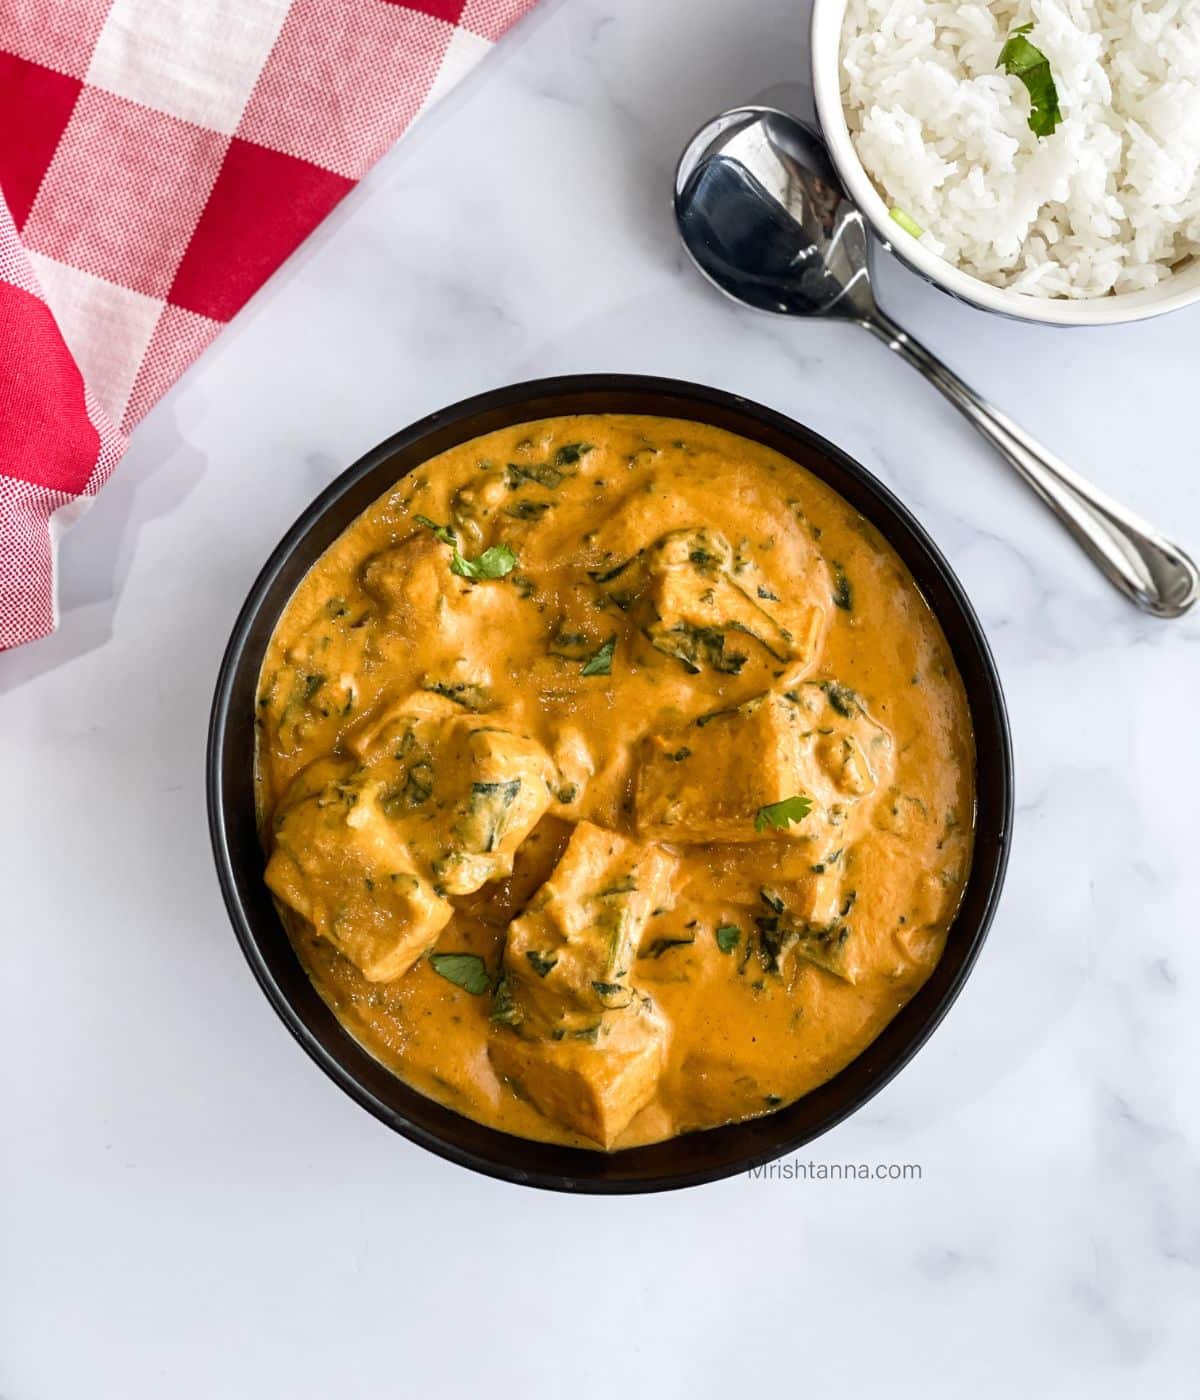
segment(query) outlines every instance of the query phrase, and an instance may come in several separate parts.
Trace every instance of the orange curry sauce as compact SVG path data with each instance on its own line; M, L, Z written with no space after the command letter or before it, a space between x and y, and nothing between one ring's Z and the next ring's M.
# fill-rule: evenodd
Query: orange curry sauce
M581 416L526 423L465 443L412 472L354 522L309 572L280 619L263 668L257 716L259 805L271 885L307 972L350 1033L411 1085L466 1115L515 1135L619 1149L768 1112L820 1085L862 1051L931 973L960 900L973 852L974 754L969 708L942 632L906 569L871 524L802 467L757 444L697 423L638 416Z

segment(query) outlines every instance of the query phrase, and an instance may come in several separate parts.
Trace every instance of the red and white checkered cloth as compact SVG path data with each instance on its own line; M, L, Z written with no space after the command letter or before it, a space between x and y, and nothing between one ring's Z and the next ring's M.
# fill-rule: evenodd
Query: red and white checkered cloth
M465 74L534 0L9 0L0 0L0 650L43 635L56 627L55 552L57 537L85 508L116 465L132 427L259 287L426 107Z

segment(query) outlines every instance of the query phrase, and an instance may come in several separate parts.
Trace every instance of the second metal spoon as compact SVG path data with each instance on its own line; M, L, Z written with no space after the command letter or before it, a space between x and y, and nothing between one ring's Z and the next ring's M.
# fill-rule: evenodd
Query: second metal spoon
M750 107L725 112L700 130L683 153L675 176L675 213L684 244L696 265L722 292L756 308L790 315L841 318L866 327L927 377L992 444L1052 510L1110 581L1138 607L1161 618L1180 617L1200 594L1200 574L1190 557L1151 527L1065 465L981 397L878 308L870 283L868 233L860 213L843 189L819 133L795 118L770 108Z

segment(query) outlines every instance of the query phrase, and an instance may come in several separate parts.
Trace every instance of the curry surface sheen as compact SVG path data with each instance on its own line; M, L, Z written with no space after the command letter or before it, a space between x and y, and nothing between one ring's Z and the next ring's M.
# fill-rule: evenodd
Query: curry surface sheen
M869 523L805 469L757 444L694 422L616 415L557 418L516 426L459 446L414 471L361 516L311 569L279 621L262 672L257 718L259 808L271 884L304 967L349 1032L410 1084L465 1114L510 1133L584 1146L625 1147L768 1112L820 1085L865 1049L936 965L967 879L973 842L974 758L969 708L941 631L904 566Z

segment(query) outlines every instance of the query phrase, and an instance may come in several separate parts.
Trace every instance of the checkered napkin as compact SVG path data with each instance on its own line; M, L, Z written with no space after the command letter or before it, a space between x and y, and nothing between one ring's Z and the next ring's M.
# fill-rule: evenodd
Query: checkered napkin
M54 564L57 537L88 505L121 456L129 431L226 323L423 110L462 76L535 0L104 0L0 0L0 650L43 635L56 627Z

